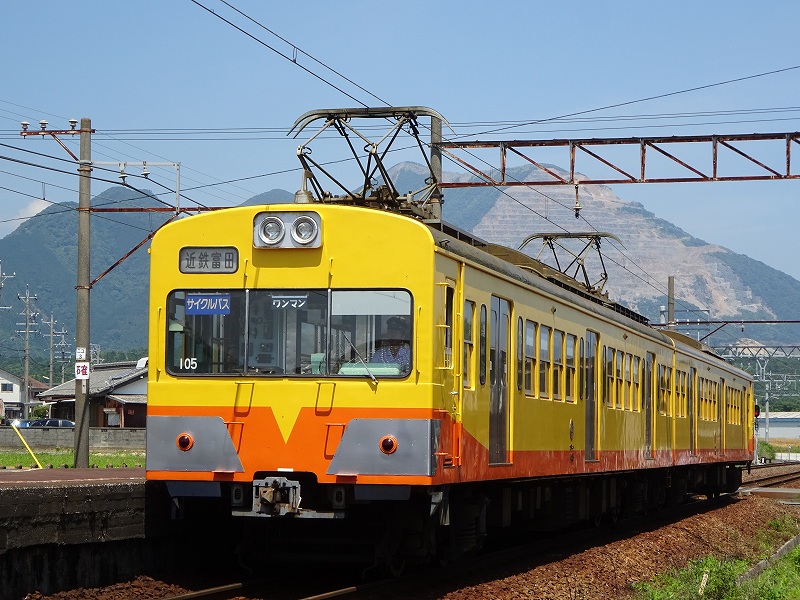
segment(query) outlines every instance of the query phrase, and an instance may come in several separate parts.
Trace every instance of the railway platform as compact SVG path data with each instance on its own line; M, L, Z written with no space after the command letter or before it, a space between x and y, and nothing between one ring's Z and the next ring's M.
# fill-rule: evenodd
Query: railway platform
M146 485L144 468L111 468L99 469L48 468L44 469L0 469L0 578L3 598L20 598L32 590L47 592L68 588L76 582L81 571L81 583L86 581L86 572L90 573L89 582L101 585L106 581L118 579L129 570L138 569L146 562L168 561L168 550L162 550L164 532L168 530L168 511L163 510L165 500L159 486Z
M0 469L0 553L32 545L90 543L98 541L119 540L145 537L146 511L145 472L143 468L83 469L54 468L50 469Z
M800 488L765 487L741 487L738 492L741 495L753 495L765 497L775 500L796 504L800 502Z

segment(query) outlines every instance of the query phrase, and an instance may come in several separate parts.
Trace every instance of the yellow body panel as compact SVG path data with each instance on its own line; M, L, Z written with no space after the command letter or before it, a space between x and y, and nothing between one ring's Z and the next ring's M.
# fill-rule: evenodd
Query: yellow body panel
M154 238L151 250L149 416L221 415L245 470L226 477L247 482L256 472L289 469L315 472L320 481L336 479L327 473L339 441L352 419L426 419L439 422L435 474L426 479L371 475L359 481L437 483L631 469L715 461L747 461L752 454L752 385L746 375L688 346L681 345L544 282L498 271L456 251L457 242L440 244L424 224L393 213L350 207L317 204L244 207L195 216L165 227ZM409 377L394 379L323 377L258 377L234 376L176 377L165 370L166 298L175 289L259 289L263 288L376 289L408 289L413 299L413 365ZM599 339L595 366L595 420L587 424L587 393L579 384L580 364L574 375L572 399L544 397L536 371L534 390L521 389L517 378L521 339L516 335L519 319L571 336L582 344L591 330ZM474 325L474 352L465 364L464 302L473 302L478 311L500 298L509 307L507 343L496 356L507 353L502 377L507 385L501 404L506 423L493 422L490 412L499 405L491 394L491 381L479 382L480 326ZM266 249L253 247L253 220L259 212L314 211L321 219L322 242L319 248ZM698 383L692 386L690 409L682 409L675 386L678 372L689 372L745 390L737 424L701 419ZM178 257L182 246L231 246L239 249L239 265L234 273L180 273ZM643 362L636 398L631 392L619 403L607 396L602 351L606 346ZM644 382L644 358L652 352L657 364L671 369L669 399L659 406L657 374ZM210 479L214 473L150 472L150 478ZM596 457L586 461L588 439L593 441ZM491 459L493 444L499 444L503 460ZM652 395L648 428L645 396ZM558 388L566 390L566 374L562 373ZM536 349L537 366L543 360Z

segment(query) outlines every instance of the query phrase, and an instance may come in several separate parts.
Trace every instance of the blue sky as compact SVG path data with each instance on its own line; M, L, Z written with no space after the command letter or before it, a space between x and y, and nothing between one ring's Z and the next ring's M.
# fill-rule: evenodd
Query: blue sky
M50 128L67 128L69 118L92 118L94 161L181 162L181 187L187 197L207 205L228 206L275 187L294 191L300 185L295 139L285 135L298 115L315 108L389 104L431 106L453 123L535 121L588 111L580 123L551 123L511 129L506 138L582 138L798 131L800 120L800 60L796 34L800 5L795 2L532 2L423 1L387 2L309 0L303 3L229 0L230 4L292 44L294 48L217 0L197 0L260 40L252 39L190 0L88 1L29 0L4 2L0 24L0 157L0 236L51 202L77 201L77 178L51 169L74 171L68 156L53 140L19 139L19 122L46 119ZM799 181L781 182L642 185L617 186L614 191L710 243L717 243L800 278L796 239ZM164 192L176 184L172 168L150 168L158 185L135 184ZM785 69L778 73L684 93L675 92ZM96 195L111 184L95 180L91 191ZM198 128L220 130L214 134L187 135ZM352 84L313 60L309 56L346 76ZM616 109L595 109L630 102ZM77 140L67 142L77 154Z

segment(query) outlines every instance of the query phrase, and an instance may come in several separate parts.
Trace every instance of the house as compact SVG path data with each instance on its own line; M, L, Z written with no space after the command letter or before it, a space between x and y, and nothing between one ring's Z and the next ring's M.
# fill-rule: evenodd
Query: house
M113 427L144 428L146 420L147 386L147 357L138 361L92 364L88 385L88 393L87 398L90 427ZM40 399L52 405L51 413L53 417L75 419L75 389L76 383L74 379L37 394Z
M0 369L0 416L4 416L8 420L26 417L32 407L42 403L36 399L39 392L47 389L47 385L33 378L28 378L28 401L27 399L28 410L26 411L23 403L22 394L22 378Z
M757 426L756 438L763 441L768 435L770 440L780 439L785 440L797 439L800 446L800 412L775 412L767 413L763 410L760 415L756 420Z

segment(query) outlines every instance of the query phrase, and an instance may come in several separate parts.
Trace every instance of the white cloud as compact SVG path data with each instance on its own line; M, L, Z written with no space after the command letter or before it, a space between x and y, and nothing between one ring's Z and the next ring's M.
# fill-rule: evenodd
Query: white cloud
M8 217L0 222L0 237L4 237L15 230L18 226L25 222L28 218L32 217L51 205L53 203L40 199L36 199L23 206L14 213L10 213Z

